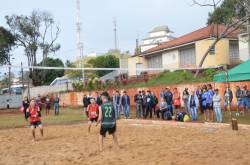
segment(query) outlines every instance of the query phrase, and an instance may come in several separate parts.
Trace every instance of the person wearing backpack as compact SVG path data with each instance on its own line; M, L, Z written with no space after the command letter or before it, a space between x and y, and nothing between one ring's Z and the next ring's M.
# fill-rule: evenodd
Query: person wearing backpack
M197 96L195 92L196 91L191 91L191 95L189 95L188 101L187 105L191 116L192 121L194 121L198 119L197 111L199 106L199 101Z

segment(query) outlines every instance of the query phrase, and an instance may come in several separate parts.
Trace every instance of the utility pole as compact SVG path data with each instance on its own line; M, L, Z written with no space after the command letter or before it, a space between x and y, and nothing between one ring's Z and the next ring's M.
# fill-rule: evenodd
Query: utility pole
M113 21L114 27L114 48L117 52L118 48L117 37L117 22L115 16Z
M21 70L22 84L22 93L24 93L24 79L23 66L22 61L21 63Z
M84 68L84 63L83 50L83 46L81 33L82 27L81 27L82 25L80 15L80 0L76 0L76 22L77 32L76 30L77 36L77 52L79 53L77 53L80 58L80 62L81 68ZM83 84L84 83L85 85L85 78L84 69L82 69Z
M9 69L8 67L9 71L9 73L8 77L9 75L8 80L8 85L9 91L9 95L11 95L11 63L10 58L11 60L10 55L10 53L8 57L9 63Z

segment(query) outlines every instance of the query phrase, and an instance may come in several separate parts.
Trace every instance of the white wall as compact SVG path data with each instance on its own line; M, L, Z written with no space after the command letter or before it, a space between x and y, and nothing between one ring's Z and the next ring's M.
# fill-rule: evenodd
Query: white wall
M157 32L149 33L149 37L155 37L160 36L167 35L167 32L165 31L161 31Z
M174 50L170 51L164 52L162 58L163 68L170 69L174 69L179 68L179 51L177 50Z
M6 109L7 107L7 100L9 100L10 109L11 108L20 108L22 104L22 95L9 95L11 96L7 95L0 95L0 109Z
M53 93L57 93L69 90L73 90L72 84L70 83L69 82L68 87L66 84L62 84L53 86L42 86L34 87L30 88L30 97L37 97L39 95L45 96L45 95ZM28 90L27 88L24 92L23 96L28 96Z
M247 37L245 37L239 36L239 46L240 60L245 61L249 59L250 57L248 50L248 46Z
M141 47L141 52L143 52L152 48L158 46L157 44L150 44L152 45L142 46Z

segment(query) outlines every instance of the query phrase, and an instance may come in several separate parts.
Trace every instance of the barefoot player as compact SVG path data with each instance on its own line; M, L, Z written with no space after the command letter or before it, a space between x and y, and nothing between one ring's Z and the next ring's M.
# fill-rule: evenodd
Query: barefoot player
M100 133L99 138L99 148L101 152L103 149L103 140L106 135L107 131L110 135L114 136L113 137L114 144L117 148L118 146L118 142L116 132L116 123L115 110L112 104L108 99L109 97L107 93L103 93L101 96L102 102L103 103L99 108L99 116L97 126L99 122L100 123L101 123Z
M91 104L89 104L86 111L88 112L88 126L89 124L88 129L88 133L90 133L90 129L93 122L97 122L98 120L99 106L96 102L94 98L91 98L90 100Z
M43 129L41 119L41 114L40 109L38 105L36 105L36 103L34 99L31 99L29 108L28 108L26 112L27 112L27 117L29 117L31 129L32 131L33 140L35 141L36 139L35 134L35 130L37 126L40 130L41 135L43 138Z

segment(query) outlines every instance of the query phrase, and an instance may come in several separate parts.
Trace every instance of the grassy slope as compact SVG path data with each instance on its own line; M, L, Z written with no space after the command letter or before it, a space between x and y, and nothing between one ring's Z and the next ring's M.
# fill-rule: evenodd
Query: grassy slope
M55 117L52 110L51 113L49 116L45 116L43 110L42 117L42 121L45 125L50 124L62 124L82 122L82 121L86 120L86 116L83 114L83 110L81 108L77 109L63 108L60 111L60 115ZM25 127L29 125L29 123L24 119L24 115L20 113L14 113L12 114L0 114L0 128L8 128L21 127Z
M155 86L164 84L168 85L177 84L191 83L196 82L208 82L212 81L212 76L215 72L212 70L210 70L202 74L196 78L194 76L191 72L187 71L182 71L168 72L164 72L158 75L157 77L150 80L146 83L135 83L122 86L124 88L133 88L142 87Z

